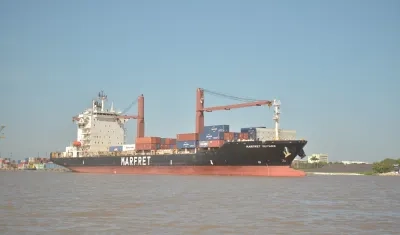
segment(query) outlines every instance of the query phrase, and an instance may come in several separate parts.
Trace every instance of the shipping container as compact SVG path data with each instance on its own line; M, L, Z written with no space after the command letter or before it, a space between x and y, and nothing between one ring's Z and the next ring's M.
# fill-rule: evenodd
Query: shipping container
M221 147L225 142L224 140L212 140L208 142L208 146L211 148L217 147Z
M172 138L165 138L165 144L171 145L175 145L176 143L176 139Z
M209 144L207 143L210 141L199 141L199 147L203 148L207 148Z
M248 134L249 133L240 133L240 135L239 139L244 140L248 140L249 139Z
M201 141L216 140L223 140L224 138L224 132L218 132L206 131L202 133L201 132L199 140Z
M57 165L51 162L47 163L46 163L44 167L47 169L63 169L64 167Z
M210 126L205 126L204 128L204 132L229 132L229 125L214 125Z
M279 131L279 138L282 140L293 140L297 139L296 135L296 133L297 135L296 130L285 130L283 129Z
M160 147L160 149L170 149L170 145L166 144L161 144Z
M192 141L199 140L199 135L196 133L185 133L181 134L177 134L177 142L187 141ZM175 144L179 145L177 143Z
M127 145L123 145L122 151L134 151L135 149L135 144L125 144Z
M155 150L160 149L160 144L136 144L136 150Z
M267 128L243 128L242 127L241 132L247 132L248 134L248 139L266 141L275 140L275 129ZM279 138L282 140L292 140L296 139L296 131L294 130L279 130Z
M241 133L237 132L234 132L234 141L236 141L240 139L240 137Z
M224 135L224 140L232 141L237 140L239 139L239 134L235 132L225 132ZM235 138L236 136L236 139Z
M176 144L172 144L171 146L170 144L170 149L176 149Z
M256 138L256 128L241 128L241 133L247 133L248 135L248 139L252 140L256 140L257 136Z
M137 138L136 139L136 144L160 144L161 142L161 138L159 137L139 137Z
M56 168L56 164L52 163L46 163L45 166L46 169L55 169Z
M123 146L110 146L109 149L110 152L116 151L119 152L123 151Z
M255 130L257 128L267 128L265 127L248 127L244 128L241 128L241 133L246 133L250 131L248 130Z
M198 141L196 140L192 140L188 141L177 141L177 144L176 145L178 149L185 149L196 148L198 145Z

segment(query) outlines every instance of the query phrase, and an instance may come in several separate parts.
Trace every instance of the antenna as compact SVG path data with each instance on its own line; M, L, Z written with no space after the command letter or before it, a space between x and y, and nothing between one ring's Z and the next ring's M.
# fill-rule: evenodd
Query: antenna
M105 91L100 91L102 92L99 92L98 96L101 101L101 110L103 113L104 109L104 104L107 99L107 95L103 92Z

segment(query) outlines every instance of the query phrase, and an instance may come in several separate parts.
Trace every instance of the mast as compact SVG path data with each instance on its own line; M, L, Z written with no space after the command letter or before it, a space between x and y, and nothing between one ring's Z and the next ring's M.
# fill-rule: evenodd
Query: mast
M273 102L274 110L274 114L273 119L275 122L275 140L279 140L279 126L280 112L280 108L281 102L278 100L274 99Z
M105 102L107 99L107 95L103 92L105 91L100 91L102 92L99 92L98 96L101 101L101 112L104 112L104 108Z

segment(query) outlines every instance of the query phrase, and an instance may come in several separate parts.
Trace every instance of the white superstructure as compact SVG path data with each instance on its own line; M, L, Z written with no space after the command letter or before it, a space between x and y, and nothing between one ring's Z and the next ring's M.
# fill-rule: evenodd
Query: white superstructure
M77 137L71 146L66 147L66 151L64 156L73 157L77 157L85 155L89 155L100 152L107 152L111 146L122 146L125 142L125 129L124 124L129 119L121 118L121 112L116 112L113 107L113 103L109 109L105 109L105 103L107 100L107 96L102 92L100 92L97 99L92 100L92 107L87 109L82 113L75 117L74 120L77 124Z

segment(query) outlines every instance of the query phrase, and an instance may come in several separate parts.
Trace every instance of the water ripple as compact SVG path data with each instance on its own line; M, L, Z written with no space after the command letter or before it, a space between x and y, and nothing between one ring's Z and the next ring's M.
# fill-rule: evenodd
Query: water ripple
M247 177L145 176L113 175L100 175L42 172L0 172L1 181L0 206L0 234L175 234L248 234L252 235L271 234L294 234L298 235L321 234L360 234L365 235L394 234L400 226L400 189L397 185L400 177L380 177L314 176L297 179L290 179Z

